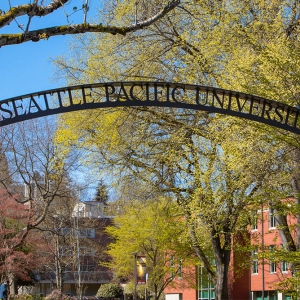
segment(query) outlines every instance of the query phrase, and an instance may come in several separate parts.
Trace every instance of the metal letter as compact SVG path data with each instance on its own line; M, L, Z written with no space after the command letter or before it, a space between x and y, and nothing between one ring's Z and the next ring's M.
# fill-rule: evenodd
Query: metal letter
M10 119L14 116L13 115L12 111L9 110L2 107L3 104L6 104L8 107L8 103L1 103L0 106L0 110L4 112L9 114L11 116L8 118L6 118L2 115L3 120Z
M19 116L17 109L17 108L21 108L24 109L22 103L21 104L20 106L16 106L15 100L16 101L21 101L21 103L23 101L21 97L20 99L14 100L12 102L15 114L15 116Z
M242 111L247 100L246 98L242 106L241 105L238 93L236 96L236 98L238 106L239 112L243 112Z
M140 99L136 98L133 93L133 91L134 87L138 86L142 88L140 89L143 89L143 86L140 84L134 84L130 89L130 96L133 101L140 101Z
M172 94L172 98L175 102L179 103L179 100L178 102L175 96L175 93L178 88L181 88L185 93L185 87L177 86L174 88L173 87Z
M105 85L105 89L107 102L110 102L109 95L111 95L115 93L115 87L111 85ZM112 91L113 92L109 93L108 88L109 87L111 87Z
M131 101L130 100L124 87L122 83L121 85L117 99L119 101L121 100L119 100L121 93L122 90L124 95L125 96L127 101Z
M264 114L266 113L269 119L270 121L271 119L271 118L269 114L270 110L272 110L272 106L268 103L265 101L263 103L263 107L261 117L264 118ZM266 105L270 106L268 107L270 108L266 110Z
M32 95L30 99L28 113L31 113L30 109L32 108L36 108L39 110L37 111L42 111L41 109L33 97ZM31 102L33 102L34 106L31 105Z
M216 97L217 101L223 110L224 102L224 93L223 95L223 99L222 103L218 96L215 90L213 90L213 101L212 106L216 107L214 105L214 100Z
M277 114L279 116L280 120L280 121L275 120L275 116L274 115L273 121L275 121L281 123L283 121L283 117L279 111L278 110L278 109L282 109L283 112L284 110L282 107L278 106L275 108L275 114Z

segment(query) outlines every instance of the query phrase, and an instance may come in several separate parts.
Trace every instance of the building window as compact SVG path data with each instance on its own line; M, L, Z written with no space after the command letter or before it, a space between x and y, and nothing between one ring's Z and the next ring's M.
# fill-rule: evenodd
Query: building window
M288 271L288 265L287 261L283 261L285 260L281 261L281 267L282 273L287 273Z
M61 235L67 235L71 232L71 228L61 228Z
M272 259L272 252L273 254L276 250L275 245L270 245L269 247L270 255L271 253L269 261L270 269L270 273L276 273L276 263L275 259Z
M175 259L174 255L170 255L170 278L173 279L175 278Z
M87 248L88 247L80 247L79 250L80 256L84 256L88 255Z
M198 280L198 284L199 288L198 293L198 300L213 300L215 299L215 295L214 286L210 280L209 280L206 272L203 267L199 267L198 270L198 275L199 273Z
M67 246L63 247L60 247L60 252L61 256L70 256L72 255L72 251L71 247Z
M95 256L95 250L92 246L89 250L89 256Z
M269 208L269 228L275 228L275 221L274 212L273 208Z
M281 262L281 272L283 273L287 273L288 271L288 265L287 261L283 260ZM284 250L284 247L281 243L281 250Z
M79 237L82 238L95 238L95 229L91 228L93 229L86 228L82 228L77 231L79 232L77 232Z
M178 271L177 276L178 274L178 279L182 279L182 259L179 259L177 264L178 268Z
M95 238L95 229L87 229L87 237L90 238Z
M252 211L251 218L251 230L257 230L257 221L258 219L257 210L253 210L255 211Z
M83 229L79 229L79 236L80 238L84 238L87 237L87 229L85 228L81 228Z
M93 265L83 265L80 267L80 271L83 272L95 272L95 266Z
M256 247L256 249L252 251L252 274L258 274L258 250Z
M276 300L278 299L277 295L277 291L264 291L264 299L267 300L265 299L272 300ZM254 292L256 297L256 300L263 300L262 297L262 292L260 291L256 291L258 292Z

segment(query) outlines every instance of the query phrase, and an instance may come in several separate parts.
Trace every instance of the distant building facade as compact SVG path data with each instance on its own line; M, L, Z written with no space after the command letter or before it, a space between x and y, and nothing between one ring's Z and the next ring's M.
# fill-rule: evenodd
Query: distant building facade
M229 272L228 280L229 300L291 300L292 298L282 293L277 292L273 285L285 279L292 276L287 261L272 261L265 259L263 266L255 257L259 250L255 250L250 253L246 252L245 255L252 256L252 265L250 269L245 269L238 277L234 270ZM165 290L165 300L215 300L214 285L208 280L204 269L200 266L192 266L183 270L183 277L186 272L194 273L194 283L197 288L188 288L180 282L185 278L174 276L174 280L177 282L176 288L171 288L167 287ZM282 246L275 220L274 212L272 207L263 207L263 217L261 217L261 210L255 212L256 215L255 222L249 231L249 235L253 237L256 235L260 238L263 226L264 238L264 249L273 250L280 249ZM297 220L292 216L287 216L288 224L296 224ZM235 252L233 251L231 258L231 264L235 265ZM236 240L233 242L242 242ZM264 292L264 297L261 296Z
M65 244L59 247L58 252L60 257L71 261L65 268L63 276L63 284L62 293L72 296L78 295L80 288L83 296L95 296L101 284L103 284L111 282L113 274L106 268L99 265L100 260L105 260L110 259L105 256L104 251L108 244L112 242L111 238L105 233L105 228L113 224L113 218L106 216L103 211L104 203L93 200L81 202L75 205L72 216L72 225L56 229L61 237L72 235L71 244ZM35 286L33 292L45 296L51 293L55 287L56 277L56 272L44 272L40 277L39 281ZM55 264L55 256L52 263Z

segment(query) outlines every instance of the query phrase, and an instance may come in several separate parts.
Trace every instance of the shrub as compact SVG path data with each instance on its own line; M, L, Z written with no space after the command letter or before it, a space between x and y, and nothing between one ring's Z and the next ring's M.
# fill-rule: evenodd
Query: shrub
M39 294L32 294L31 297L32 295L32 300L42 300L45 298Z
M135 286L134 288L134 283L135 282L131 281L125 285L125 291L126 295L130 295L133 296L134 294ZM145 299L145 285L137 285L136 290L138 299Z
M25 295L21 294L19 295L15 295L9 296L9 299L12 300L42 300L45 298L43 297L39 294L34 294L30 295L30 294Z
M69 296L64 294L60 291L56 289L57 290L53 290L52 293L48 295L45 299L46 300L76 300L76 298L72 297Z
M123 291L122 287L117 284L111 283L107 284L105 284L101 285L98 291L96 296L98 297L109 298L119 298L123 296Z

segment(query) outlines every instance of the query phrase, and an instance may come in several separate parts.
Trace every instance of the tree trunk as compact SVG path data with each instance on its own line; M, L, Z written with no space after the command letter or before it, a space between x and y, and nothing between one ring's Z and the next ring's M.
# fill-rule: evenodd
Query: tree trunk
M227 300L228 298L228 270L229 260L227 264L227 262L219 264L217 264L216 269L216 275L215 294L215 300Z
M17 281L14 274L10 273L9 275L8 273L9 281L10 286L6 288L9 290L10 295L16 295L18 294L18 290Z
M56 258L56 268L55 272L56 278L56 288L61 291L62 291L63 283L63 272L60 260L58 259L60 258Z
M222 247L221 243L219 233L212 229L211 232L211 238L213 250L215 258L216 268L216 274L214 282L215 286L215 300L228 300L228 272L230 260L231 248L231 235L232 234L228 233L224 235L224 244ZM225 229L224 227L225 231L228 231Z
M189 234L191 241L191 243L196 255L202 263L202 264L208 275L208 276L213 283L215 287L215 300L228 300L228 272L230 260L231 248L231 233L228 232L229 230L228 226L223 226L224 238L224 246L221 245L220 237L220 233L212 227L210 234L211 236L211 241L215 258L216 270L215 272L214 269L197 240L196 230L195 223L191 217L191 213L187 207L183 198L184 197L180 197L178 202L184 210L185 216L189 230Z

